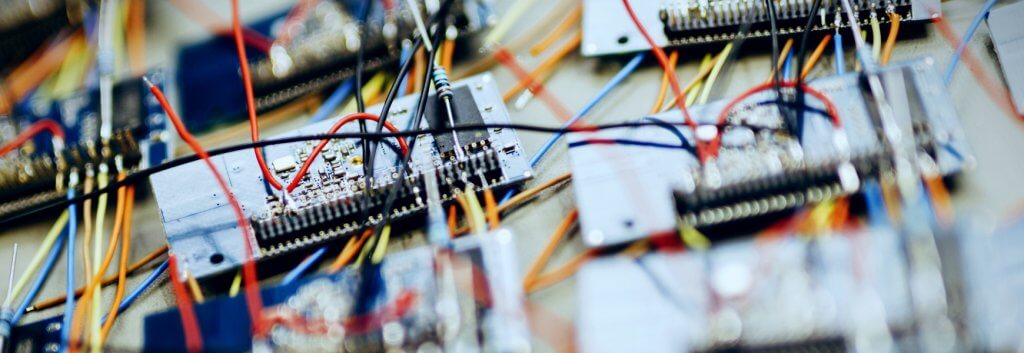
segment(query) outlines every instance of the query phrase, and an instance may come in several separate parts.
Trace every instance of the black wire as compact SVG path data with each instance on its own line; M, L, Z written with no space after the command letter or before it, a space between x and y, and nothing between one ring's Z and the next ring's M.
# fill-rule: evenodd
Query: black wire
M364 84L363 81L363 76L365 68L365 49L368 30L369 26L367 22L369 11L372 6L372 0L366 0L361 7L359 17L360 24L359 28L360 32L360 41L357 55L355 73L355 99L357 106L357 111L362 113L366 110L365 101L362 92ZM369 159L369 154L368 141L363 140L362 156L364 161ZM365 120L361 119L358 122L360 133L366 133L367 129ZM368 167L364 162L364 175L370 175Z
M822 4L822 0L814 0L803 32L801 38L797 53L797 74L795 87L796 91L797 130L802 132L805 115L805 108L804 106L806 101L805 92L803 85L804 82L802 73L806 60L806 52L809 36L814 23L815 16L819 11ZM802 136L796 136L797 140L802 140Z
M770 26L770 38L772 50L771 67L773 88L776 92L776 99L780 102L779 107L787 127L792 127L788 114L789 110L785 108L782 102L784 98L781 86L781 71L779 67L780 53L778 38L777 15L774 0L764 0L767 8Z

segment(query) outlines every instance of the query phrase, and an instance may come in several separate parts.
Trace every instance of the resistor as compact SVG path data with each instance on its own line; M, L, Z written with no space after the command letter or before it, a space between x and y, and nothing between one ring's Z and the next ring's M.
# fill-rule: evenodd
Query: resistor
M443 100L446 109L449 127L455 128L455 119L451 101L454 95L449 81L447 73L443 66L437 64L432 73L432 78L437 94L438 98ZM462 150L463 146L459 140L457 132L453 130L452 135L453 139L455 156L459 161L464 160L465 157Z

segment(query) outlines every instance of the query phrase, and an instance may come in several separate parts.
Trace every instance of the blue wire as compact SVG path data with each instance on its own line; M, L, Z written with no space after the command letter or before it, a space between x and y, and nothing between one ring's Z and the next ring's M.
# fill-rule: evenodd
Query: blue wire
M836 74L840 75L845 74L844 52L843 50L842 35L837 32L834 35L835 61L835 68Z
M792 55L787 55L786 60L785 58L782 70L782 77L786 79L790 79L791 73L791 63Z
M11 326L15 325L20 319L28 307L38 294L60 256L65 237L62 235L55 243L50 251L40 272L33 285L21 303L17 308L11 320Z
M869 224L875 227L885 225L888 219L886 207L884 201L884 197L881 192L880 185L874 181L866 181L863 187L863 194L865 198L865 203L867 207L868 218Z
M643 141L624 139L610 139L616 143L614 144L648 147L670 149L682 149L686 150L690 146L684 145L678 145ZM574 148L594 144L594 140L582 140L569 143L568 148ZM603 142L607 140L599 140Z
M71 203L68 208L69 218L67 231L66 272L67 279L65 307L61 329L61 334L62 342L69 342L70 327L74 309L75 301L75 241L77 230L77 210L75 204ZM70 188L68 192L68 199L71 200L75 198L75 188Z
M324 102L321 106L309 120L308 124L316 123L325 119L335 111L339 105L351 95L354 87L354 79L349 79L342 82L337 88Z
M646 120L650 121L654 123L659 127L661 127L669 131L679 139L682 146L690 147L691 145L687 139L680 130L668 123L663 120L657 118L651 117L645 117L640 120Z
M969 42L979 27L982 21L987 18L991 10L996 3L996 0L988 0L983 6L966 31L963 36L947 67L944 78L944 83L947 87L951 83L955 69L959 61Z
M292 283L299 278L323 257L326 253L327 247L322 247L309 256L287 274L284 278L282 282L283 285L287 285Z
M563 125L563 128L567 128L581 119L588 113L615 88L630 75L632 74L646 56L646 53L639 53L632 58L585 106L573 117ZM530 161L530 165L535 168L540 160L553 146L564 133L560 132L551 137L534 156ZM511 190L505 194L500 203L505 203L512 197L515 191Z
M400 59L398 62L399 70L403 64L412 56L412 45L403 45L400 54ZM405 80L401 80L398 90L398 93L405 92L407 87L408 81L406 78ZM409 121L414 120L413 118Z
M169 260L165 260L146 278L126 297L121 302L118 307L118 313L123 313L148 287L152 286L155 282L169 266ZM105 324L107 319L107 315L103 316L102 323Z

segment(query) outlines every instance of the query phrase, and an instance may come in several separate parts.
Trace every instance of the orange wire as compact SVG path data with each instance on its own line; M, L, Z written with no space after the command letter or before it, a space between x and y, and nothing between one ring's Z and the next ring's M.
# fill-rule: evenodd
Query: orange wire
M571 173L566 173L548 181L543 184L522 192L498 206L497 210L499 213L503 213L509 209L524 201L533 197L543 191L561 183L571 178Z
M788 56L793 44L793 38L789 38L785 43L780 53L777 63L776 67L772 67L772 70L770 71L768 79L766 81L770 83L773 79L777 71L782 70L785 62Z
M578 255L564 264L564 265L550 273L538 277L527 283L524 282L524 290L529 294L548 287L564 280L576 273L581 266L596 255L596 251L587 251Z
M251 142L256 142L260 140L259 127L257 119L252 80L247 56L242 37L242 33L238 0L231 0L232 20L232 26L237 54L238 55L245 94L250 131ZM254 147L253 151L257 162L266 182L275 189L281 190L283 187L268 167L260 147Z
M418 78L422 76L422 72L426 69L426 60L424 51L420 50L414 54L414 64L413 71L410 72L410 77L411 85L407 85L407 95L416 93L420 91L424 82Z
M825 34L823 38L819 44L812 53L809 59L805 64L801 71L801 79L805 78L813 69L826 49L832 37L833 36Z
M578 209L573 209L569 214L564 217L553 233L537 258L532 264L523 278L523 288L528 289L537 278L540 273L547 264L557 247L566 236L577 220L578 214Z
M529 73L529 78L522 78L512 87L505 92L503 96L504 101L508 102L514 96L526 88L531 80L537 82L544 81L536 78L546 73L551 70L563 59L579 47L582 39L582 34L579 31L564 44L554 53L537 66L533 71Z
M659 112L664 104L664 101L668 90L669 78L669 73L665 71L662 76L661 84L657 98L649 114L654 114ZM677 68L678 51L673 51L669 57L669 65L673 71Z
M30 58L13 71L3 80L6 88L1 96L5 99L0 99L0 114L7 114L17 102L21 100L27 93L40 84L61 66L72 45L72 40L81 40L83 35L81 31L77 31L72 34L61 36L51 42L40 47Z
M177 264L174 254L169 256L170 273L172 289L177 303L185 337L187 353L199 353L203 351L203 341L192 303L184 286L179 277Z
M336 259L329 268L328 273L336 273L346 266L355 256L364 243L373 233L373 229L366 229L360 237L355 241L356 237L351 237L349 241Z
M455 45L455 41L452 39L446 39L443 44L442 49L442 65L446 70L448 72L452 72L453 68L452 65Z
M942 225L947 226L952 224L954 210L949 192L944 183L941 176L936 175L936 176L926 178L925 183L929 194L933 201L936 216Z
M902 19L900 15L894 12L889 13L890 21L890 29L886 41L883 46L880 63L885 66L889 63L898 33L900 25Z
M75 343L68 346L69 350L73 352L77 347L77 343L81 342L83 345L87 345L87 339L78 340L86 325L81 325L81 320L90 313L90 304L93 299L93 293L97 290L100 280L109 267L120 239L120 234L124 219L124 213L126 201L126 187L122 187L117 189L117 202L115 210L115 221L109 240L109 244L100 267L96 271L90 278L87 284L87 290L76 307L72 319L72 323L70 336L70 342ZM124 173L118 175L117 180L120 181L124 179Z
M454 204L449 205L448 219L448 223L449 231L453 238L457 233L458 227L457 223L457 219L456 208Z
M121 255L119 263L119 268L117 276L118 280L114 299L106 319L101 329L101 346L108 336L109 332L119 313L118 308L123 299L125 288L125 284L128 271L127 267L131 245L131 233L132 217L134 206L135 191L134 186L128 186L126 198L127 203L124 218L122 236Z
M578 3L574 7L571 13L540 41L529 49L531 56L537 56L545 51L567 32L578 24L582 15L582 3Z
M127 272L130 276L168 251L168 247L165 245L160 248L148 254L144 257L129 266ZM47 300L38 302L26 309L26 313L48 309L56 306L65 303L66 299L66 295L62 295ZM118 275L103 278L100 286L106 286L118 280ZM82 286L77 289L75 293L76 298L83 295L86 287Z
M493 192L490 188L484 189L484 196L486 212L488 221L491 229L496 229L500 227L500 216L497 210L497 206Z
M134 76L140 76L144 74L146 69L145 56L145 0L132 0L129 4L129 12L127 41L127 45L129 54L129 63L131 71Z

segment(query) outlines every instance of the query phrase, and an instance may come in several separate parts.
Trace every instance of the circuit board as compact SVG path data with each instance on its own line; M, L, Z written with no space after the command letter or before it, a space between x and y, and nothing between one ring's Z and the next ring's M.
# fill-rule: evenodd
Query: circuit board
M64 198L66 193L56 190L57 183L65 184L70 170L75 167L82 174L86 166L109 165L115 172L118 158L122 167L128 169L160 164L169 158L171 140L166 131L166 116L141 79L130 79L117 84L112 88L115 105L113 118L114 134L111 139L109 153L102 153L100 144L99 91L95 89L77 92L68 97L54 101L42 99L28 102L27 107L16 111L13 118L0 119L0 141L9 141L21 131L40 119L52 119L61 125L66 134L65 147L61 157L66 165L60 168L58 159L54 158L49 135L35 137L26 152L0 158L0 216L6 216L51 201ZM154 84L162 85L164 77L161 71L153 71L147 75Z
M664 48L722 44L734 40L743 22L751 24L744 37L748 39L762 39L771 36L766 1L754 0L668 0L664 1L636 1L631 4L637 16L656 44ZM619 15L626 11L619 0L584 0L582 54L586 56L598 56L630 53L648 50L649 46L629 17ZM937 0L899 0L895 1L861 0L852 2L862 26L868 26L870 18L875 17L885 29L891 21L885 12L892 12L900 15L900 22L915 23L931 20L940 16L942 8ZM778 35L783 37L802 35L813 0L801 0L793 2L776 1ZM840 8L839 1L822 1L823 12L813 15L821 19L814 24L812 32L830 32L849 27L846 17L837 18Z
M254 239L245 239L254 245L256 257L262 260L297 253L323 243L344 239L356 231L380 221L385 192L396 182L402 183L392 211L391 219L400 222L422 214L425 209L422 174L434 172L439 181L442 201L450 202L467 183L500 189L517 184L533 176L516 133L508 128L464 132L459 135L468 159L458 164L450 157L452 145L445 143L451 134L422 135L409 142L417 145L411 164L411 171L405 180L396 181L398 149L391 139L378 148L373 180L369 184L364 177L361 144L358 140L333 140L312 165L310 172L284 202L278 192L269 193L251 150L232 152L211 159L225 176L254 229ZM204 163L194 162L153 175L151 180L168 243L191 274L201 278L233 270L241 264L244 254L236 219ZM508 123L510 119L491 75L483 74L453 83L456 124ZM317 141L270 146L263 150L279 179L290 181ZM404 130L410 127L417 96L396 99L388 121ZM438 102L431 96L420 128L446 127L446 119L438 116ZM304 127L285 136L292 136L324 133L334 123L333 119ZM355 123L340 128L339 133L359 131ZM372 107L369 112L378 112L381 107Z
M512 232L499 230L479 237L465 237L455 240L453 257L424 246L392 252L378 265L374 265L373 278L360 278L361 270L351 268L334 274L316 275L291 284L266 288L262 291L265 319L273 324L265 340L253 340L243 297L220 298L196 306L197 319L202 329L205 350L224 352L247 352L259 348L271 351L308 352L377 352L390 350L423 351L431 350L471 352L482 351L509 352L520 351L530 343L522 306L523 297L519 277ZM179 351L184 349L179 311L169 310L148 316L145 321L145 343L143 352ZM375 296L361 309L354 308L355 294L359 285L374 289Z
M850 74L813 80L809 85L824 94L835 104L843 128L841 133L828 120L810 110L823 110L823 102L809 98L802 139L795 139L783 129L783 119L778 108L772 104L776 92L769 90L752 95L729 113L722 134L721 150L716 162L717 174L708 176L695 155L686 149L627 145L584 145L571 148L570 155L576 197L584 242L590 246L617 244L650 236L674 232L679 216L687 224L697 227L717 225L787 210L855 192L842 186L840 171L845 160L836 145L837 133L843 134L848 144L848 160L855 168L860 179L872 178L881 158L888 153L880 139L869 101L862 93L859 74ZM974 163L954 108L929 59L891 65L883 73L887 96L901 124L902 131L913 131L914 139L903 139L907 143L915 143L923 156L928 156L942 175L953 175ZM685 139L690 147L696 145L693 133L680 125L683 119L681 112L674 110L643 119L667 122L663 125L633 129L571 134L570 146L584 144L590 139L623 139L681 147L680 139ZM714 124L727 100L689 108L691 115L699 125Z

